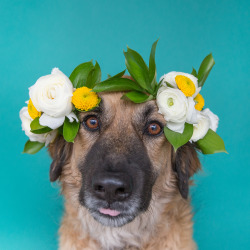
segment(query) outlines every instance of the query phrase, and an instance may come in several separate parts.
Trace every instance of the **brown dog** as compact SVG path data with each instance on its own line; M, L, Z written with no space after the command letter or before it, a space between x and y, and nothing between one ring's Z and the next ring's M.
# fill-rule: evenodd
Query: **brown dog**
M100 107L92 111L80 113L81 127L74 143L66 143L61 135L49 148L53 160L50 171L50 181L61 180L62 192L65 197L65 212L60 230L60 249L67 250L92 249L196 249L195 243L192 238L192 217L190 203L188 199L189 178L201 167L194 147L189 143L178 149L176 154L164 135L163 130L165 119L159 113L154 100L141 104L137 104L121 99L122 93L102 93Z

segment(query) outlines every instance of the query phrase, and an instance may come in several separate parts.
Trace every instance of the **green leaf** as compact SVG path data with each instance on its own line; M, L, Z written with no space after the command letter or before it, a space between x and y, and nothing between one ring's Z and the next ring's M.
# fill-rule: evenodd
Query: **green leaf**
M63 125L58 128L58 133L61 135L63 135Z
M37 134L41 134L46 133L52 131L52 129L46 126L44 126L40 125L39 121L39 117L36 118L32 121L30 125L31 131L32 133Z
M95 86L95 84L101 81L101 70L99 65L97 61L93 69L89 72L86 82L85 86L91 89Z
M173 146L175 151L180 147L188 142L192 136L193 132L193 125L191 124L185 123L185 127L183 132L182 134L177 132L175 132L166 127L164 127L164 133L167 139L172 145Z
M109 81L110 79L119 78L120 78L125 74L126 70L125 68L125 70L113 76L109 75L108 76Z
M193 67L191 74L196 77L198 76L197 73L197 72Z
M155 87L154 94L153 95L154 99L156 99L159 88L163 85L162 84L163 78Z
M151 86L154 90L156 83L157 85L156 79L157 73L156 71L155 56L156 47L159 39L153 43L151 50L149 62L149 80L151 84Z
M198 86L201 87L203 86L211 70L215 63L214 59L211 53L209 55L205 57L205 58L202 62L198 71Z
M196 142L198 148L201 150L203 154L211 154L223 152L227 153L226 149L225 148L224 142L220 136L215 132L212 130L210 128L204 138Z
M105 92L122 91L131 91L129 90L143 91L141 87L133 81L129 79L125 78L111 78L97 84L93 89L94 92L102 92L107 91Z
M32 154L34 154L41 150L45 145L45 143L41 143L36 141L32 141L28 140L25 145L24 148L23 153Z
M72 83L74 88L78 88L84 86L85 86L87 78L90 72L94 67L94 66L91 60L90 62L86 62L79 65L74 69L69 78L70 79Z
M68 118L66 117L64 122L63 129L63 135L64 139L68 142L74 142L74 140L77 134L79 129L80 123L74 120L73 122L70 122Z
M143 59L140 54L133 50L129 48L128 48L127 52L124 52L125 58L125 63L128 70L130 74L137 83L144 89L149 91L150 93L151 89L149 78L149 70Z
M142 103L153 99L153 96L151 95L149 96L141 92L136 91L133 91L129 92L123 96L123 97L127 98L133 102L136 103Z
M173 85L166 81L163 82L167 85L167 87L171 88L174 88Z

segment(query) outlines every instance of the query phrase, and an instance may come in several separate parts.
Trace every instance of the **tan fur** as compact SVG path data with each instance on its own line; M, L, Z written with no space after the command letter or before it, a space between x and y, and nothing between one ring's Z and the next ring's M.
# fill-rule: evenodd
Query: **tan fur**
M79 204L78 196L81 185L81 175L78 169L77 164L84 158L96 139L94 136L87 133L81 128L73 146L70 157L64 166L60 179L63 194L65 198L65 211L60 230L60 250L100 249L142 249L146 250L167 249L171 250L180 249L197 249L192 237L193 231L192 215L191 210L190 201L182 198L178 190L177 185L176 174L173 170L172 165L172 159L174 154L171 146L167 141L164 136L160 137L153 143L142 138L147 149L151 161L158 176L155 184L153 188L152 199L148 210L138 216L131 222L119 228L112 228L106 227L94 220L87 210ZM106 93L101 95L105 102L105 106L108 110L108 118L112 123L105 133L109 133L111 138L117 141L119 137L119 133L125 129L127 133L134 133L131 117L134 117L142 109L144 104L134 104L120 99L121 93ZM154 114L155 118L164 122L163 117L156 111ZM191 176L199 167L199 164L189 171ZM52 145L50 149L53 158L55 153ZM117 150L124 151L121 145ZM123 136L120 140L127 140ZM156 107L154 101L150 102Z

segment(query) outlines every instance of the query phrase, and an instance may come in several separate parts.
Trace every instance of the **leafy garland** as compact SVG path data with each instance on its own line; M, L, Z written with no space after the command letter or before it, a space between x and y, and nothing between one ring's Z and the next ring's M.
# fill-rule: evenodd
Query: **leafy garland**
M159 89L162 85L162 80L158 83L156 78L157 76L155 60L155 53L158 40L153 43L150 54L148 67L140 54L128 47L126 52L124 52L126 68L134 81L127 78L121 78L124 74L126 70L123 71L114 76L107 79L101 82L101 70L99 65L96 61L95 66L92 61L86 62L79 65L74 69L69 78L72 84L74 89L86 87L96 93L103 92L127 92L121 97L136 103L142 103L156 99ZM221 152L226 152L224 143L220 136L210 128L205 136L201 139L195 142L195 146L204 154L211 154ZM192 137L194 128L193 124L186 123L182 134L172 130L167 127L164 127L164 133L167 139L173 146L175 151L180 147L188 142ZM80 125L79 119L71 120L66 116L63 125L57 128L57 133L62 135L67 142L73 142L78 132ZM202 62L197 73L194 67L191 74L198 79L198 86L202 87L215 63L212 54L208 54ZM36 117L30 124L30 132L34 134L45 134L51 132L53 129L47 126L42 126L39 122L40 117ZM24 153L34 154L44 147L45 143L27 140L24 149ZM80 112L84 112L84 110L79 110L74 107L73 112L77 117ZM168 87L172 87L171 84L167 83Z

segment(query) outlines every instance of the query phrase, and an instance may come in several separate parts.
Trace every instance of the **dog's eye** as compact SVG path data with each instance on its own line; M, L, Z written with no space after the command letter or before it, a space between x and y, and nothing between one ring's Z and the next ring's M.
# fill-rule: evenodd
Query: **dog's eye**
M92 116L91 117L87 117L87 118L84 122L85 126L90 130L97 130L99 127L99 122L97 118L98 117Z
M162 127L158 124L159 123L154 122L150 123L147 127L147 133L150 135L159 135L162 131Z

